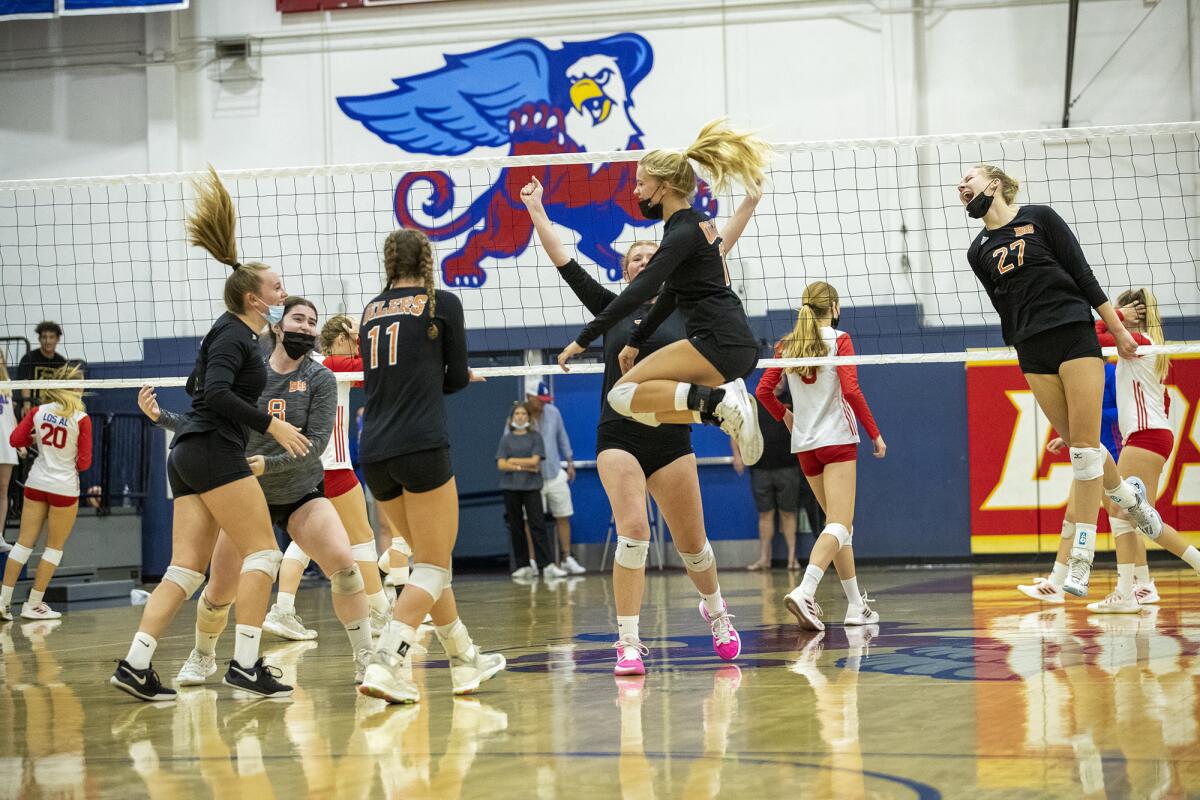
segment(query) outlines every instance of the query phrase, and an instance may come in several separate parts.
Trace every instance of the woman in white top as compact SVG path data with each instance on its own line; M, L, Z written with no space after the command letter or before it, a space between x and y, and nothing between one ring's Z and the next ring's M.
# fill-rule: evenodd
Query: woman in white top
M19 462L16 449L11 446L9 439L17 423L13 407L13 399L11 390L0 390L0 553L7 552L12 549L3 536L7 521L9 485L14 466ZM0 381L10 381L4 353L0 350Z

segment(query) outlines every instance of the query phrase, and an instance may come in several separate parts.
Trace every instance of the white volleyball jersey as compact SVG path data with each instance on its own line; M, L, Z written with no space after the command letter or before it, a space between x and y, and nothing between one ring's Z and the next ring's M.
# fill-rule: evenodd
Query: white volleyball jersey
M35 407L22 421L12 435L10 441L14 447L36 447L37 456L25 483L27 487L62 496L78 496L80 492L79 473L90 467L92 458L92 437L90 417L82 410L69 417L63 416L56 402Z
M1166 388L1155 373L1156 357L1148 356L1134 359L1118 358L1116 366L1116 387L1119 429L1124 440L1137 431L1153 429L1173 430L1168 417L1168 402ZM1102 322L1097 322L1097 333L1102 347L1115 346L1115 340ZM1149 345L1153 342L1142 333L1130 332L1138 345Z
M0 391L0 464L10 464L14 465L18 463L18 458L15 450L10 443L10 438L16 427L17 422L13 408L13 397ZM0 502L5 502L5 498L0 498Z
M353 469L349 452L348 439L350 428L350 404L349 399L352 386L350 382L339 380L337 384L338 397L334 424L329 441L322 455L322 464L325 471L346 470ZM314 358L336 374L340 372L362 372L362 359L356 356L323 356L314 354Z

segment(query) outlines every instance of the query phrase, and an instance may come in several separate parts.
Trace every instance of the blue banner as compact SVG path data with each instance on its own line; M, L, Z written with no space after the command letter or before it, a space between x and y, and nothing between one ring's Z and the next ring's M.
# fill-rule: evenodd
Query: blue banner
M63 15L144 12L182 10L188 7L189 0L59 0L59 13Z
M0 0L0 20L15 19L44 18L55 16L55 0Z

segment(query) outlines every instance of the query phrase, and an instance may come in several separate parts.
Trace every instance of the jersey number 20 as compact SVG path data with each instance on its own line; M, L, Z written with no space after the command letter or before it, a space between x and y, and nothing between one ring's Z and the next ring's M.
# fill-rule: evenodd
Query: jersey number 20
M43 423L40 427L43 432L41 443L46 446L61 449L66 448L67 438L67 428L46 423Z

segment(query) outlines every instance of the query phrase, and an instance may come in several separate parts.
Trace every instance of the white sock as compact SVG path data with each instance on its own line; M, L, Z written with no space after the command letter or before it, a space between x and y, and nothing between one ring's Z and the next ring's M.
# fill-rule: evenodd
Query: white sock
M853 605L860 606L864 604L858 585L856 576L849 579L841 581L841 584L846 596L849 605Z
M30 607L35 607L42 604L45 592L36 590L30 590L26 602Z
M1152 582L1149 569L1148 564L1143 565L1134 565L1134 578L1137 583L1143 585L1150 585Z
M261 628L248 625L237 624L236 628L234 660L238 665L245 669L251 669L258 660L259 647L262 633Z
M475 646L465 625L459 619L455 619L451 624L435 627L436 634L448 656L470 659L474 656Z
M639 628L640 617L637 614L632 616L617 616L618 635L620 640L631 642L635 642L640 641Z
M674 406L675 410L680 411L689 411L687 402L691 384L681 382L677 384L675 393Z
M1118 563L1117 568L1118 580L1116 590L1122 597L1129 597L1133 591L1134 569L1132 564L1124 564Z
M15 586L4 586L0 587L0 605L4 605L6 606L11 605L11 600Z
M806 567L804 576L800 585L801 594L806 597L814 597L818 586L825 571L811 564Z
M1084 550L1094 555L1096 543L1096 525L1092 524L1076 523L1076 533L1072 545L1072 550Z
M135 636L125 660L134 669L143 670L149 667L158 643L156 638L139 631Z
M279 608L285 611L294 612L295 608L295 594L280 592L277 593L276 604Z
M375 593L367 595L368 604L370 609L375 612L387 612L390 608L385 592L383 589Z
M416 631L410 626L392 618L382 632L378 642L378 650L385 653L394 654L398 653L402 644L410 645L417 640Z
M1056 561L1052 570L1050 577L1050 583L1060 590L1064 585L1068 570L1068 565L1064 563Z
M1127 510L1134 508L1138 505L1136 495L1131 485L1123 479L1116 487L1110 490L1106 489L1105 495L1123 509Z
M1189 564L1192 568L1198 572L1200 572L1200 551L1194 546L1188 546L1188 547L1181 556L1182 560Z
M351 651L355 655L361 651L371 649L371 630L369 617L343 624L350 641Z
M719 585L713 594L708 594L700 593L705 608L711 617L725 612L724 603Z

